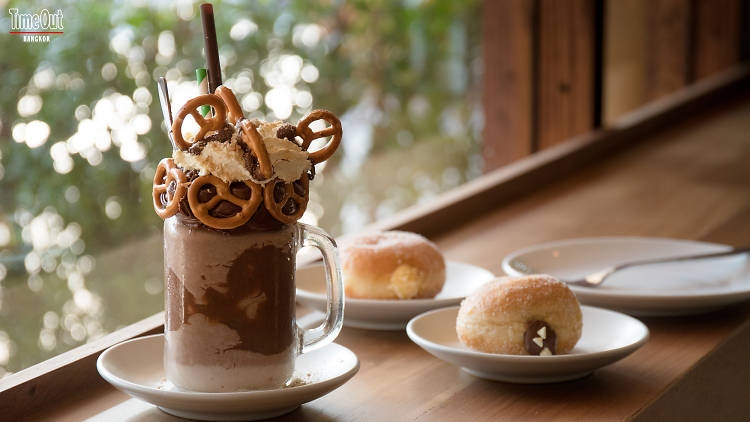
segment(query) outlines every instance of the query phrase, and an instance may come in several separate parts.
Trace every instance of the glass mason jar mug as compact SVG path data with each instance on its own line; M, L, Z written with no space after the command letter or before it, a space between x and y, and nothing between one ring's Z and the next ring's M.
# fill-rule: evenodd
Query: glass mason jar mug
M216 392L278 388L289 382L293 374L296 356L329 343L339 334L343 319L343 287L339 261L334 241L319 228L300 223L287 225L272 231L233 230L219 231L183 223L178 215L164 220L165 296L165 346L164 361L167 380L179 388L193 391ZM297 249L308 244L316 247L323 253L329 303L326 318L320 326L309 330L300 330L295 321L295 266Z

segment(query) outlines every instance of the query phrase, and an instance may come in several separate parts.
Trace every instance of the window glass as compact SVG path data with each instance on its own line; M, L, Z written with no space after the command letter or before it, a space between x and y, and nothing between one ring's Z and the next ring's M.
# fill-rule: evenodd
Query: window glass
M49 34L50 42L24 42L23 34L0 35L0 110L0 376L12 373L157 312L163 309L161 222L151 207L150 190L156 162L172 153L162 121L155 79L166 76L173 99L173 111L198 92L194 69L205 66L202 54L202 32L197 2L106 2L88 0L60 3L64 34ZM328 108L340 117L345 131L342 146L333 158L318 168L304 221L320 226L334 235L348 232L411 205L425 201L480 174L479 137L481 130L479 9L477 1L298 1L214 2L224 83L235 91L248 116L295 122L313 108ZM38 13L49 3L9 2L22 13ZM4 28L11 28L10 13L0 16Z

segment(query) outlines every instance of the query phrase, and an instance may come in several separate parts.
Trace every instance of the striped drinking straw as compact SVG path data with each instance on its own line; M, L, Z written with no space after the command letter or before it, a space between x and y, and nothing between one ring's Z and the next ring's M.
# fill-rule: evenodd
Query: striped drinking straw
M199 94L208 94L209 92L207 73L207 69L203 68L197 68L196 71L196 75L197 81L199 85ZM200 110L201 115L205 117L210 111L210 106L206 105L202 105L199 110Z

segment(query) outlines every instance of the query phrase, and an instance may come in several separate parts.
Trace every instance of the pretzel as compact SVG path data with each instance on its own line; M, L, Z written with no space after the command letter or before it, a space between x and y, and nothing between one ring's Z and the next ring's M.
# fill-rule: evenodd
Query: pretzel
M243 141L252 152L254 153L258 160L262 176L266 179L272 178L273 172L273 168L266 147L257 130L255 124L247 120L240 121L241 137Z
M152 191L154 208L157 214L163 219L168 218L176 214L179 210L179 203L184 198L187 188L186 176L182 170L176 166L172 158L165 158L160 161L157 167L154 178ZM169 188L173 182L176 184L174 193L170 197ZM163 206L161 198L165 194L167 199L167 204Z
M222 98L227 109L227 116L229 120L233 125L244 118L244 115L235 95L233 93L231 89L223 85L222 85L215 89L215 94Z
M249 199L245 199L235 196L230 189L230 184L213 175L205 175L199 177L193 181L188 190L187 196L193 215L204 224L215 229L232 229L240 226L246 223L254 214L262 200L262 188L258 185L249 181L241 181L251 189L251 194ZM210 215L210 211L222 201L227 201L241 208L241 211L233 216L224 218L220 218ZM204 185L210 185L214 186L216 190L216 194L206 202L199 201L199 192Z
M342 135L342 127L338 118L332 113L326 110L314 110L297 123L297 134L302 137L303 141L301 145L303 150L307 150L313 140L324 137L331 137L330 141L322 148L314 152L310 153L309 158L313 165L317 164L326 160L331 157L338 147L340 143ZM324 120L332 125L318 132L313 132L309 126L313 122L318 120Z
M197 135L193 139L197 141L205 136L207 132L220 129L225 126L226 116L226 107L224 102L221 97L213 94L205 94L194 97L185 103L175 118L171 128L176 146L183 151L187 150L191 144L184 140L181 129L184 118L190 113L201 128ZM203 118L197 108L203 105L208 105L214 107L215 115L210 118Z
M307 206L309 194L309 179L306 172L301 178L294 182L289 183L277 178L264 186L263 190L264 202L265 207L274 218L285 224L291 224L298 220L304 213ZM297 203L297 208L293 214L287 214L282 211L289 200L291 200ZM284 185L284 192L280 201L277 201L274 194L276 186L280 183ZM294 189L293 183L301 182L304 189L304 193L300 195Z

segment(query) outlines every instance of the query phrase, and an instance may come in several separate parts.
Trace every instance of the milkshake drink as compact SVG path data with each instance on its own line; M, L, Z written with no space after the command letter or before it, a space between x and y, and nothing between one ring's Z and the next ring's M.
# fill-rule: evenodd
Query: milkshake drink
M229 234L198 228L191 228L175 216L165 221L166 323L165 327L166 345L165 366L168 378L176 385L190 390L223 391L278 387L291 379L293 359L297 351L297 336L294 321L294 290L295 253L297 240L296 225L288 225L279 230L267 232L245 231L241 233Z
M341 131L339 121L328 112L314 112L295 126L281 122L269 123L244 119L230 90L220 86L216 95L202 95L186 103L178 115L172 128L177 147L172 158L161 161L155 175L153 197L155 210L164 220L165 294L165 367L167 379L178 388L194 391L217 392L279 388L290 381L298 354L332 341L340 329L343 316L342 288L338 259L333 241L319 229L296 222L307 206L309 182L314 174L314 165L329 157L340 141ZM332 306L324 324L312 330L301 331L295 323L295 259L297 248L309 243L321 249L326 262ZM180 133L181 119L202 105L214 106L214 118L204 120L205 133L186 138ZM309 130L309 123L320 118L333 124L334 133L327 147L311 154L306 150L313 138L321 134Z

